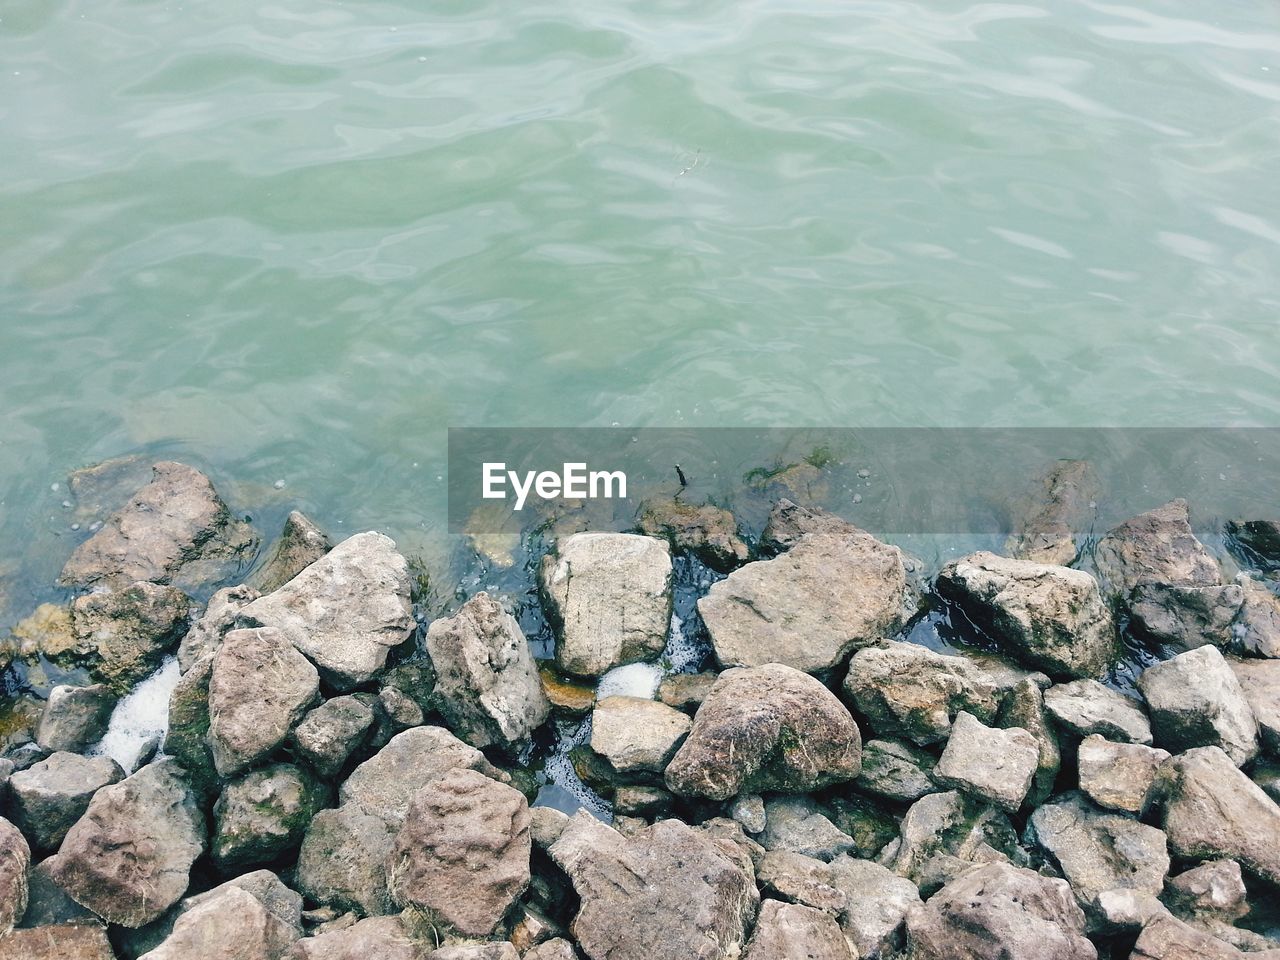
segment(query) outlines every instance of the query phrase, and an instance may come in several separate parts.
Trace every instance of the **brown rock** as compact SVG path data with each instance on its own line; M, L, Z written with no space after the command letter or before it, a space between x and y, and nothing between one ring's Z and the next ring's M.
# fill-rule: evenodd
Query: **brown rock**
M116 960L104 928L98 924L63 924L16 930L0 938L0 960Z
M28 899L28 871L31 861L30 849L21 832L7 820L0 818L0 936L9 932L26 911Z
M850 947L837 923L827 913L797 904L787 904L774 900L766 900L762 904L755 928L743 956L744 960L790 960L801 957L811 960L854 960Z
M312 563L323 557L333 546L327 535L313 522L300 511L294 510L288 515L280 537L270 558L250 579L250 584L262 593L270 593L286 583Z
M736 522L731 512L710 504L695 506L673 498L644 502L639 509L638 530L645 535L666 538L676 551L692 553L713 569L727 572L749 559L749 548L737 535Z

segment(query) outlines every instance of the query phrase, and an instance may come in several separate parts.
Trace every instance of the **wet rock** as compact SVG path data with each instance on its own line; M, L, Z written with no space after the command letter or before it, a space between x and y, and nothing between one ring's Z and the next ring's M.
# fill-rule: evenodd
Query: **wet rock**
M648 501L640 505L637 530L646 536L665 538L676 551L692 553L704 563L716 570L726 572L749 560L749 548L737 535L737 525L732 513L709 503L697 506L672 498Z
M902 736L923 747L947 739L954 716L963 710L988 723L994 719L1005 694L1028 674L996 669L969 657L942 655L915 644L893 641L858 651L852 659L843 690L881 737Z
M44 749L52 752L63 751L80 752L99 740L105 734L116 699L104 683L85 686L58 685L51 689L36 735L36 743Z
M518 912L519 918L511 927L510 941L520 955L526 953L533 947L557 936L563 932L562 928L541 911L531 906L524 906Z
M853 947L857 957L872 957L889 956L901 945L905 919L908 913L922 902L915 884L872 861L841 856L834 859L830 866L832 884L845 895L848 906L840 918L840 925Z
M1242 693L1256 722L1263 747L1273 755L1280 756L1280 659L1268 660L1244 660L1229 658L1227 662L1238 682Z
M250 893L240 888L227 886L218 895L189 908L177 918L172 932L158 947L144 955L140 960L278 960L299 936L299 930L280 920Z
M49 851L56 850L71 827L86 811L94 794L100 788L123 779L124 773L115 761L107 757L90 758L67 752L55 752L47 759L13 775L10 779L10 796L9 811L11 818L38 850Z
M280 763L250 772L227 784L213 810L216 824L210 852L214 863L225 872L241 867L268 863L299 846L310 821L325 801L325 789L312 777L294 765Z
M1065 881L1043 877L1032 871L1000 863L992 863L967 873L950 883L921 907L914 910L907 917L907 941L914 960L1096 960L1096 949L1084 935L1085 920Z
M434 620L429 627L426 642L437 676L435 688L437 706L453 731L464 741L479 748L492 745L509 746L525 739L549 716L550 706L544 694L529 645L516 620L483 591L466 602L453 617Z
M657 697L661 702L673 708L688 712L695 712L710 692L718 676L716 672L709 671L695 674L675 674L664 677L658 686Z
M1021 728L995 729L987 726L967 712L961 712L955 719L950 738L933 772L934 781L945 787L954 787L991 802L1011 812L1018 809L1026 795L1039 763L1039 746L1031 735Z
M1081 906L1087 910L1101 893L1118 889L1131 890L1154 897L1160 895L1170 864L1164 832L1126 816L1099 811L1079 794L1073 794L1039 807L1029 819L1028 838L1049 854L1061 869Z
M1243 553L1247 563L1271 570L1280 569L1280 521L1272 520L1235 520L1227 522L1226 529L1230 542L1239 552Z
M212 792L218 778L208 740L210 723L209 702L209 686L212 673L213 655L205 655L181 675L170 696L169 707L169 725L163 749L187 771L189 781L195 790L203 795Z
M539 665L539 677L544 695L555 712L572 716L581 716L591 711L596 701L595 687L564 679L548 666Z
M1115 743L1095 734L1083 740L1079 745L1078 758L1079 785L1082 791L1095 803L1102 807L1142 816L1148 808L1158 769L1171 755L1165 750L1135 744Z
M1009 654L1057 679L1101 676L1118 653L1115 631L1095 579L1083 571L980 552L945 565L935 584L940 595L956 604Z
M181 768L168 761L149 764L126 779L98 790L84 815L71 828L50 867L53 879L74 899L108 921L128 927L138 927L162 915L187 889L191 865L204 852L205 824L193 794L182 778Z
M9 932L26 911L28 900L28 872L31 861L31 853L27 842L20 831L6 819L0 817L0 937Z
M815 532L801 538L789 551L773 559L746 564L715 585L698 602L698 610L710 635L718 661L724 666L759 666L774 661L812 674L829 671L844 661L850 651L891 635L903 624L910 596L902 551L846 524L846 529L835 532Z
M295 649L283 631L267 627L235 630L228 634L214 656L209 687L209 743L218 775L228 777L262 760L283 743L291 731L319 697L319 676L315 667Z
M1138 677L1138 686L1148 703L1156 741L1161 746L1174 751L1200 746L1219 746L1238 765L1244 765L1256 756L1259 748L1257 724L1239 682L1219 650L1214 647L1202 647L1149 667Z
M651 819L668 814L672 806L673 798L669 792L658 787L639 785L620 785L615 790L613 800L615 814Z
M15 931L0 938L0 960L116 960L104 927L96 924L59 924Z
M836 922L826 913L808 907L766 899L762 904L755 927L743 956L744 960L789 960L796 957L804 957L808 960L854 960L849 945Z
M937 788L930 774L937 760L930 754L909 744L893 740L871 740L863 745L862 768L856 781L857 788L862 791L897 802L910 803L931 792L935 792Z
M884 807L878 800L856 794L850 793L829 797L827 804L829 816L839 829L853 838L854 846L851 853L860 858L874 857L890 842L898 837L901 817Z
M269 559L250 579L250 584L262 593L270 593L286 583L308 566L326 555L332 547L330 539L313 521L300 511L294 510L287 517L281 534Z
M1231 629L1232 647L1238 652L1248 657L1280 658L1280 599L1269 589L1251 578L1243 575L1237 578L1243 590L1243 598L1237 618Z
M242 609L260 596L258 591L246 584L217 590L209 600L202 615L193 623L180 642L177 654L181 670L185 673L199 660L216 652L226 634L236 627Z
M580 811L549 850L553 859L568 875L581 902L571 929L586 957L595 960L727 960L743 948L759 902L754 880L726 841L717 841L676 820L661 821L627 838Z
M672 567L669 548L665 541L639 535L591 532L575 534L559 544L556 553L543 558L539 578L550 618L557 627L556 662L561 669L576 676L597 676L618 665L654 658L665 647L672 606Z
M234 521L207 477L194 468L167 460L153 465L151 482L136 492L124 507L109 517L95 534L76 549L62 570L60 581L65 586L84 587L99 585L119 587L139 581L165 584L183 576L186 568L226 561L229 566L249 538L243 526Z
M120 691L140 681L153 672L186 631L190 606L188 597L174 587L139 582L116 590L89 594L72 601L72 616L77 643L76 652L82 654L92 675Z
M1185 586L1177 584L1140 584L1133 589L1129 602L1132 630L1175 651L1186 651L1207 645L1225 646L1232 637L1232 624L1240 610L1244 594L1239 584Z
M1246 915L1250 910L1246 889L1239 864L1232 860L1217 860L1202 864L1169 879L1166 888L1166 899L1171 909L1183 919L1188 921L1213 919L1230 923Z
M692 722L686 714L658 702L634 697L614 696L599 701L592 714L591 748L607 760L615 772L622 774L663 771L692 727Z
M800 904L822 910L835 917L843 915L849 905L848 897L834 885L834 875L830 865L814 858L783 850L772 850L765 854L756 869L757 879L763 891L785 901Z
M1190 860L1233 859L1252 874L1275 885L1280 885L1280 807L1235 766L1234 762L1218 747L1199 747L1174 757L1163 765L1158 775L1156 789L1163 806L1163 824L1171 852L1177 857Z
M329 700L307 713L291 734L291 740L295 753L323 776L332 777L341 770L351 753L361 745L375 718L373 708L359 695L343 695Z
M838 829L811 798L804 796L776 798L766 803L766 826L758 841L768 851L782 850L829 862L835 856L856 849L852 838Z
M767 827L767 817L765 805L762 798L758 795L751 794L735 798L731 805L730 814L733 820L741 825L744 831L749 834L759 834Z
M296 874L298 888L311 902L330 905L338 909L355 911L364 916L377 916L394 912L387 889L387 862L395 840L395 827L357 805L343 805L335 809L322 810L311 820L299 851Z
M787 792L807 791L856 777L860 769L861 738L849 712L828 689L812 677L779 663L760 667L729 670L722 674L696 715L692 731L666 769L666 785L679 796L702 796L721 801L740 793L773 790Z
M443 776L417 791L397 838L388 865L389 889L396 904L430 910L455 930L470 936L488 936L527 887L530 880L530 817L526 800L518 791L472 770L460 769Z
M1097 734L1114 741L1150 745L1153 741L1150 723L1139 702L1091 680L1083 680L1053 686L1044 692L1045 708L1055 721L1072 734L1082 738Z
M1143 929L1130 956L1130 960L1243 960L1248 957L1257 960L1275 960L1280 954L1276 951L1267 951L1263 953L1245 953L1205 932L1198 930L1166 913L1155 915Z
M1078 537L1090 528L1096 513L1096 502L1099 492L1098 478L1091 464L1084 460L1061 461L1039 479L1035 493L1015 516L1014 531L1006 544L1006 550L1011 556L1046 564L1069 565L1080 552Z
M1018 683L1007 694L996 719L996 725L1003 728L1020 727L1032 735L1038 746L1038 764L1025 802L1032 806L1042 803L1052 792L1062 764L1062 754L1058 736L1044 704L1044 693L1035 681L1028 679Z
M1195 536L1190 526L1188 505L1185 500L1176 499L1156 509L1132 518L1112 530L1100 540L1095 550L1095 562L1101 575L1114 591L1126 598L1136 586L1153 583L1189 586L1212 586L1222 583L1219 563Z
M345 928L299 940L285 956L287 960L424 960L430 951L411 939L400 916L366 918Z
M243 621L280 630L287 639L318 668L327 682L342 693L369 681L384 667L389 651L409 638L414 625L407 563L389 538L373 531L349 537L277 590L250 603L240 612Z

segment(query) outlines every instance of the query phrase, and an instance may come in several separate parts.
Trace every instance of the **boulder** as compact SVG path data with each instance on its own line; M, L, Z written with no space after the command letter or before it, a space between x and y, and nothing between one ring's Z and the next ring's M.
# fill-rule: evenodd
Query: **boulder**
M310 711L294 729L291 735L291 744L297 756L308 763L323 777L332 777L340 771L353 751L361 745L375 718L373 709L362 695L343 695L329 700Z
M148 764L126 779L98 790L84 815L72 826L50 866L52 879L78 902L110 922L136 928L157 918L178 901L187 888L191 866L204 851L205 823L194 796L183 778L181 768L169 761Z
M240 616L244 622L278 629L296 648L317 666L327 683L343 693L372 680L385 665L390 650L408 640L414 627L408 566L390 538L375 532L364 532L348 538L276 590L244 606Z
M543 558L539 578L549 617L557 628L556 662L563 671L576 676L599 676L617 665L656 658L666 643L672 607L672 567L668 543L657 538L627 534L591 532L574 534L558 545L557 552Z
M1242 574L1237 579L1243 589L1243 598L1236 620L1231 629L1232 647L1238 652L1248 657L1280 658L1280 598L1265 586Z
M834 919L824 912L804 906L771 900L762 902L756 924L743 956L743 960L789 960L802 956L808 960L854 960L848 943Z
M1135 587L1130 596L1131 629L1137 634L1175 651L1186 651L1207 645L1226 646L1232 637L1232 625L1241 607L1244 595L1239 584L1190 585L1155 583L1144 583Z
M945 787L954 787L991 802L1011 812L1020 808L1039 764L1039 747L1032 735L1022 728L995 729L987 726L967 712L961 711L954 721L950 738L933 772L934 781Z
M330 539L313 521L300 511L292 510L287 517L281 534L269 559L249 579L250 584L262 593L269 593L281 587L308 566L325 556L333 548Z
M81 752L102 738L107 729L116 698L104 683L84 686L58 685L51 689L36 734L36 741L39 746L51 752L64 751Z
M1229 658L1227 663L1237 680L1245 700L1256 722L1263 747L1273 755L1280 756L1280 659L1261 660Z
M27 842L20 831L6 819L0 817L0 938L8 933L23 916L28 905L28 873L31 863L31 853Z
M1171 756L1167 751L1138 744L1116 743L1094 734L1080 742L1078 753L1078 780L1081 790L1095 803L1101 807L1141 816L1146 813L1159 767Z
M861 791L896 802L910 803L938 789L930 775L937 761L933 755L910 744L895 740L870 740L863 745L861 770L854 785Z
M1092 464L1085 460L1062 460L1039 478L1036 490L1028 502L1015 512L1013 532L1004 547L1011 556L1046 564L1070 565L1081 550L1076 539L1089 530L1096 514L1096 503L1099 493L1099 481Z
M855 849L856 845L852 837L837 828L812 798L806 796L775 797L765 804L765 827L758 840L766 851L785 851L824 861Z
M1062 728L1080 738L1097 734L1114 741L1150 745L1153 740L1150 723L1139 702L1092 680L1082 680L1050 687L1044 694L1045 709Z
M848 897L834 885L835 878L830 865L814 858L784 850L772 850L765 853L756 867L757 880L762 891L786 902L796 903L822 910L835 917L841 916L849 906Z
M208 737L210 723L209 700L209 687L212 674L213 657L210 653L199 659L181 674L170 695L169 704L169 722L163 749L186 770L192 787L203 795L213 792L218 778Z
M1239 864L1231 859L1206 862L1169 879L1166 885L1166 898L1171 909L1183 919L1190 921L1211 919L1231 923L1249 913L1248 894Z
M312 902L352 911L364 916L378 916L395 912L387 888L387 862L395 842L396 828L385 820L366 811L358 805L343 805L337 808L321 810L309 824L299 851L296 872L297 888Z
M1280 950L1245 953L1231 945L1183 922L1167 913L1157 914L1145 925L1128 960L1247 960L1280 960Z
M1096 960L1095 946L1085 937L1085 919L1065 881L1044 877L1032 871L1002 863L991 863L966 873L947 885L922 906L910 911L907 920L907 944L913 960Z
M214 807L215 828L210 851L214 863L225 873L242 867L268 863L295 849L300 843L315 813L322 807L326 797L326 790L309 774L292 764L278 763L245 774L227 784Z
M676 820L663 820L627 838L580 811L549 850L554 861L567 873L581 903L572 925L574 937L589 960L729 960L742 950L759 902L753 876L731 843L715 839Z
M737 525L732 513L712 504L692 505L675 498L646 501L640 505L637 530L644 535L666 539L677 552L691 553L707 565L718 571L727 572L749 560L749 549L737 533Z
M979 552L947 564L937 576L936 589L941 596L960 607L969 620L981 627L1007 654L1060 680L1102 676L1118 653L1115 630L1095 579L1084 571Z
M687 712L695 712L708 695L718 676L713 670L694 674L675 674L666 676L660 681L657 692L657 699L669 706Z
M189 628L179 644L177 656L182 673L188 672L197 661L216 652L226 634L236 627L242 609L261 595L251 586L243 585L220 589L210 598L203 613Z
M1020 727L1030 733L1038 745L1038 765L1025 801L1033 807L1044 801L1053 791L1062 763L1062 753L1058 735L1044 703L1044 693L1034 680L1027 679L1020 682L1007 694L998 714L995 725L1003 728Z
M25 770L14 773L10 779L9 815L38 851L55 851L71 827L84 814L97 790L124 778L124 773L117 763L108 757L85 757L69 752L56 752Z
M910 601L906 568L901 551L850 525L844 529L809 533L785 553L773 559L748 563L713 585L697 605L721 665L754 667L779 662L808 673L826 673L845 661L850 651L895 634L904 622Z
M397 835L388 866L389 889L395 904L429 910L454 929L468 936L489 936L529 885L531 844L529 809L524 795L473 770L457 769L423 787L415 794L407 816Z
M281 629L261 628L230 631L214 655L209 686L209 743L219 776L229 777L269 756L285 739L319 697L319 676L315 667L295 649Z
M1190 526L1188 505L1185 500L1176 499L1158 508L1133 518L1116 527L1100 540L1095 550L1095 562L1100 574L1115 592L1126 598L1136 586L1153 583L1192 586L1213 586L1221 583L1221 572L1218 562L1195 536Z
M517 621L486 593L481 592L466 602L453 617L434 620L428 630L426 643L437 677L435 688L437 707L458 737L476 747L509 746L524 740L548 718L550 710L529 645Z
M984 840L984 828L994 811L991 806L957 791L928 794L914 803L901 821L898 840L886 846L881 854L881 862L899 876L914 877L923 865L938 854L946 854L961 860L971 860Z
M772 790L786 792L808 791L856 777L860 769L861 741L857 726L843 704L816 679L779 663L759 667L734 669L723 673L698 711L691 732L666 769L666 784L677 795L724 800L737 794Z
M151 674L186 631L190 606L188 597L174 587L139 582L110 591L97 592L77 598L72 604L72 617L77 646L91 674L121 692Z
M1240 683L1217 647L1202 647L1146 668L1138 678L1138 685L1148 703L1156 741L1160 746L1175 751L1201 746L1218 746L1240 766L1252 760L1258 753L1258 727Z
M299 931L278 918L250 893L237 887L226 887L218 895L190 908L177 917L172 932L159 946L143 955L139 960L279 960L299 936Z
M5 936L0 936L0 960L117 960L104 927L97 924L59 924L16 930Z
M346 927L325 932L297 941L285 956L286 960L425 960L429 951L410 937L400 916L366 918Z
M915 884L873 861L840 855L830 863L831 884L843 894L848 907L838 919L858 958L890 956L901 946L905 919L908 913L923 902Z
M592 714L591 748L606 759L616 773L625 774L649 772L661 774L691 729L692 722L686 714L659 702L627 696L612 696L599 701Z

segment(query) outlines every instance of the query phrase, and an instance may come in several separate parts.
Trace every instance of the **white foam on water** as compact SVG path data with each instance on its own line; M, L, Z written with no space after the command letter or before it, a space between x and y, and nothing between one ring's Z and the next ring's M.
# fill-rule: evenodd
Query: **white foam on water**
M142 681L127 695L118 702L112 713L106 735L88 751L90 755L104 755L112 758L129 774L135 770L144 750L155 739L162 741L167 732L170 696L180 677L178 660L171 656L151 675Z
M614 668L602 676L596 688L596 695L598 700L613 696L624 696L653 699L665 672L660 664L652 663L635 663Z

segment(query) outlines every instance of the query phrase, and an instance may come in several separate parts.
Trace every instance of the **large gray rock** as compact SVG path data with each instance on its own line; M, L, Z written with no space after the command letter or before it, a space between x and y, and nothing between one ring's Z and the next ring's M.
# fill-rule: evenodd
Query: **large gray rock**
M845 896L847 907L839 918L842 929L855 949L855 957L869 957L888 956L901 945L905 918L910 911L921 903L920 894L913 882L870 860L841 856L832 861L829 868L831 884Z
M136 928L157 918L179 900L188 887L190 868L205 849L205 822L192 793L182 777L181 769L169 761L149 764L125 780L99 789L81 819L70 829L51 865L51 877L74 899L109 922Z
M826 913L809 907L766 899L762 904L753 933L743 955L743 960L790 960L801 957L811 960L855 960L849 946L838 924Z
M692 727L692 722L687 715L660 702L627 696L614 696L598 701L592 715L591 748L607 760L615 772L625 774L649 772L661 774Z
M1152 583L1136 585L1130 596L1131 630L1174 651L1185 651L1211 644L1224 647L1232 637L1232 625L1240 610L1244 597L1243 588L1237 584L1191 585Z
M1150 745L1153 740L1150 723L1139 702L1092 680L1082 680L1064 684L1054 685L1044 692L1045 709L1063 729L1081 738L1097 734L1114 741Z
M28 901L28 872L31 862L31 853L27 842L20 831L6 819L0 817L0 938L12 930L16 922L21 919L26 910Z
M1201 647L1147 668L1138 678L1138 685L1148 703L1156 741L1162 747L1175 751L1201 746L1218 746L1238 765L1243 766L1256 756L1259 748L1257 724L1238 680L1217 647Z
M363 695L343 695L329 700L309 712L291 733L291 741L296 754L311 765L321 776L331 777L340 771L353 751L361 745L375 718L373 708Z
M0 938L0 960L117 960L104 927L97 924L64 923L17 930Z
M286 955L286 960L424 960L428 950L411 938L400 915L364 919L347 927L324 932L298 941Z
M219 561L233 561L238 550L245 546L246 535L217 494L207 477L194 468L175 462L167 461L154 464L151 482L137 491L123 508L111 515L91 538L78 546L62 570L59 582L68 586L84 587L100 585L118 587L138 581L168 583L184 573L184 569Z
M287 517L280 537L267 561L250 579L251 585L262 593L270 593L286 583L312 563L320 559L333 548L329 538L313 521L300 511L294 510Z
M729 511L711 504L693 505L677 499L659 499L645 502L640 506L636 529L644 535L665 538L675 550L692 553L713 569L726 572L747 561L750 550L738 535L735 518Z
M51 752L63 751L80 752L101 739L107 729L116 698L104 683L84 686L58 685L51 689L36 734L36 741L39 746Z
M930 775L937 761L932 754L906 743L894 740L870 740L863 745L861 770L854 785L861 791L896 802L909 803L938 789Z
M385 665L390 650L408 640L414 626L407 561L396 551L394 541L376 532L364 532L348 538L275 591L248 604L240 613L243 621L277 629L319 669L328 683L343 693L371 680Z
M955 719L950 738L933 772L933 779L945 788L954 787L991 802L1012 813L1019 808L1029 789L1039 762L1039 747L1032 735L1022 728L993 729L966 712L961 712Z
M1156 509L1133 518L1116 527L1100 540L1095 550L1095 562L1102 577L1115 592L1126 598L1136 586L1152 583L1191 586L1213 586L1221 583L1221 572L1218 562L1195 536L1190 526L1188 506L1186 500L1176 499Z
M92 593L78 598L71 604L77 653L83 654L83 661L92 675L120 692L151 674L186 631L190 604L188 597L174 587L139 582L112 590Z
M911 911L907 919L907 943L913 960L1096 960L1096 949L1085 936L1085 919L1065 881L1043 877L1033 871L1002 863L992 863L969 872L945 886L924 905Z
M489 936L530 883L530 813L525 797L512 787L497 782L473 770L456 769L417 791L396 840L388 865L389 889L395 904L432 911L454 929L468 936Z
M1256 722L1263 747L1273 755L1280 756L1280 659L1265 660L1228 658L1227 663L1238 681L1242 693Z
M1100 490L1098 478L1091 464L1084 460L1069 460L1060 462L1039 478L1037 488L1030 500L1015 511L1013 532L1006 544L1006 551L1012 556L1041 563L1067 565L1075 559L1080 549L1077 539L1089 530L1096 513L1096 503Z
M568 875L581 902L572 924L573 935L589 960L725 960L738 955L745 943L759 900L750 865L729 841L716 840L676 820L664 820L627 837L580 811L549 850L553 859Z
M275 628L238 629L228 634L214 655L209 690L210 727L208 737L215 766L221 777L231 776L269 756L280 745L319 697L319 676L315 667L293 647L285 633Z
M214 807L215 827L210 853L215 864L225 872L247 866L269 863L297 847L313 817L323 804L326 791L311 775L291 764L278 763L250 772L227 784Z
M723 801L737 794L773 790L785 792L808 791L856 777L860 769L861 741L858 729L846 707L815 678L779 663L759 667L733 669L723 673L696 714L692 731L666 769L667 786L680 796L702 796Z
M429 626L426 642L437 677L435 689L437 706L454 732L466 742L476 747L507 746L522 741L547 719L550 710L529 645L516 620L483 591L466 602L453 617L437 619Z
M947 564L938 575L936 584L939 594L956 604L1008 654L1058 679L1101 676L1118 654L1116 633L1095 578L1084 571L979 552Z
M299 937L299 931L278 918L250 893L240 888L228 886L214 896L185 911L177 918L172 932L159 946L143 955L139 960L280 960L284 953Z
M199 659L183 672L170 695L168 716L169 722L164 744L164 751L174 758L187 772L190 783L203 796L214 791L218 778L208 737L210 723L209 700L209 687L212 674L213 656L209 654Z
M197 661L216 652L226 634L236 627L241 610L260 596L259 592L250 586L242 584L237 586L220 589L212 595L200 617L190 626L179 645L177 655L181 671L186 674Z
M125 774L117 763L108 757L85 757L67 752L58 752L24 770L14 773L10 779L10 817L29 839L36 849L42 851L56 851L71 826L85 813L97 789L122 780Z
M1171 756L1167 751L1138 744L1116 743L1095 734L1082 740L1078 750L1078 779L1081 790L1098 806L1141 816L1147 811L1159 767Z
M1038 750L1038 765L1025 801L1031 806L1037 805L1052 794L1062 763L1062 753L1059 736L1045 706L1044 693L1034 680L1028 679L1020 682L1007 694L996 719L996 725L1003 728L1018 727L1026 730L1035 739Z
M1222 750L1216 747L1199 747L1174 757L1161 767L1156 786L1163 808L1163 824L1171 851L1177 857L1193 860L1228 858L1238 861L1246 871L1274 885L1280 885L1280 807L1246 776Z
M299 850L296 874L298 888L310 901L369 916L389 914L395 912L387 888L387 862L394 844L396 828L385 820L366 811L358 805L344 805L334 809L321 810L311 821Z
M1280 658L1280 598L1269 589L1251 578L1241 575L1237 579L1243 589L1243 598L1236 620L1231 629L1232 647L1238 652L1248 657Z
M773 559L746 564L718 583L697 603L699 612L709 632L718 661L725 667L782 663L808 673L824 673L843 663L850 651L894 634L904 622L910 599L903 552L854 527L845 524L842 528L803 535L789 551Z
M550 618L557 626L557 663L562 670L578 676L595 676L621 664L652 659L665 647L672 606L672 567L669 547L664 540L629 534L591 532L574 534L559 544L556 553L543 558L539 576Z
M784 797L772 798L766 805L765 828L758 838L765 850L793 853L823 861L830 861L835 856L854 850L856 845L852 837L837 828L816 803L808 796Z

